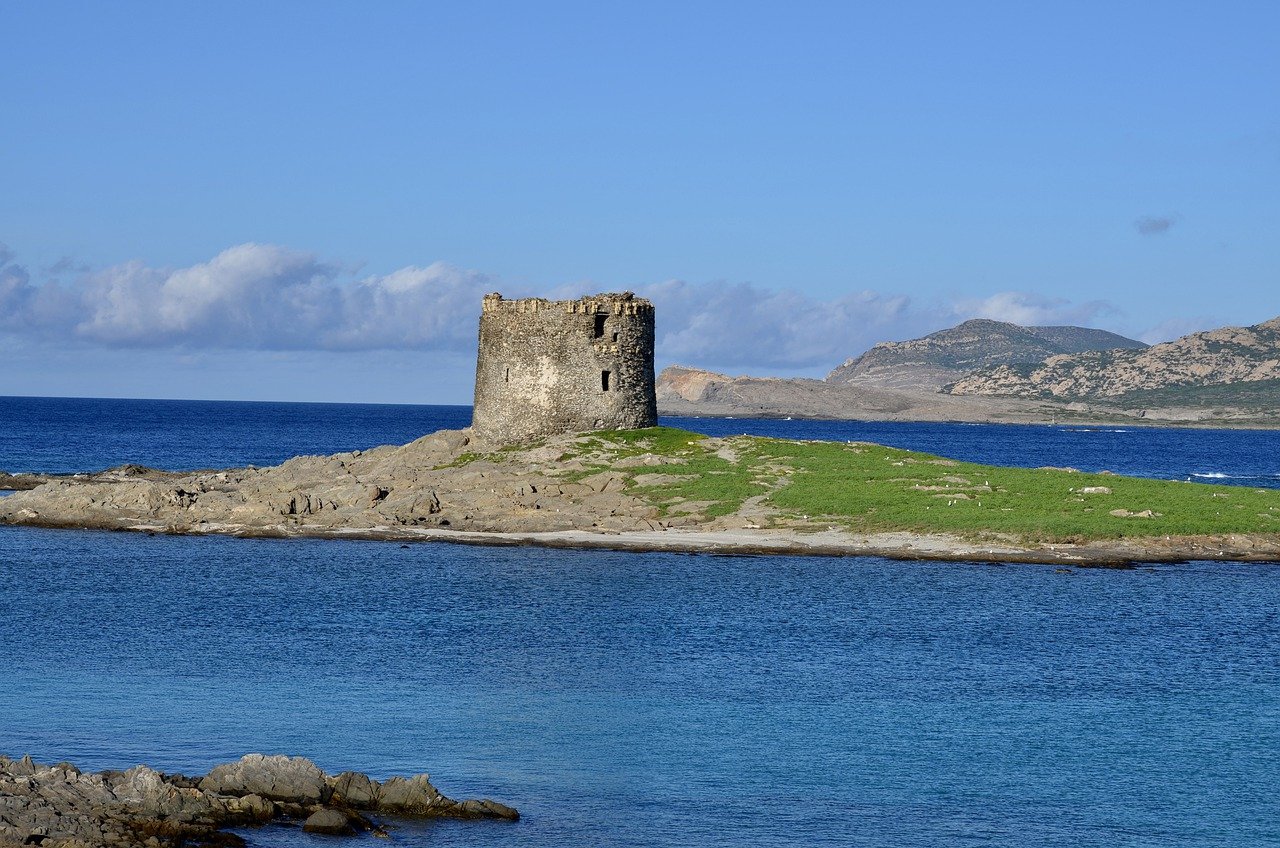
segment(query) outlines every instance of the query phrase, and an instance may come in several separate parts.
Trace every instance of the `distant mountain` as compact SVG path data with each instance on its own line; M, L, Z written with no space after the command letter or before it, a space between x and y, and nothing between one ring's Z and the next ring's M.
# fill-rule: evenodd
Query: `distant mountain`
M884 388L870 385L835 383L812 379L790 378L735 377L694 368L670 366L657 376L657 399L660 412L667 415L830 418L876 420L904 420L1025 421L1048 420L1054 413L1046 403L1002 398L950 396L931 389L925 391Z
M989 395L1041 399L1123 401L1163 406L1217 404L1272 405L1280 395L1280 317L1249 327L1228 327L1190 334L1176 340L1142 349L1098 351L1048 356L1036 364L994 366L955 380L945 389L955 395Z
M878 344L860 356L848 360L829 374L825 381L832 383L854 383L904 389L938 389L975 371L1002 366L1037 363L1053 355L1112 349L1142 350L1147 345L1107 331L1071 326L1028 327L985 319L975 319L918 339Z

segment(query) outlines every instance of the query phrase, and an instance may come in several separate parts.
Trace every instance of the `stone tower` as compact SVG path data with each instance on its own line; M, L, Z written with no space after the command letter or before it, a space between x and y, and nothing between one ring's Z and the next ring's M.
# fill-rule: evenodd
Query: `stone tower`
M479 342L472 431L481 443L507 444L549 435L605 429L632 429L654 426L657 420L654 369L654 311L651 302L627 292L593 295L563 302L536 298L505 300L497 292L484 296L479 328Z

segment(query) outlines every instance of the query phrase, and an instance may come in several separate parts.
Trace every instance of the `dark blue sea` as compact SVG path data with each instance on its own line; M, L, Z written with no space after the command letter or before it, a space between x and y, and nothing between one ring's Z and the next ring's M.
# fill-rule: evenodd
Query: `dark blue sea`
M382 776L428 770L446 795L492 797L521 808L521 822L406 824L392 833L395 844L422 846L1280 846L1280 565L1193 563L1124 570L895 562L870 558L719 557L306 540L242 540L0 528L0 752L99 768L143 763L193 774L249 751L305 754L331 772L352 768ZM172 469L275 463L290 455L372 447L467 423L468 408L0 398L0 470L87 471L129 461ZM867 439L969 459L1034 466L1060 465L1181 479L1198 474L1247 485L1277 485L1279 433L699 419L667 422L711 433L755 432L804 438ZM247 833L255 846L330 846L324 838L273 829Z

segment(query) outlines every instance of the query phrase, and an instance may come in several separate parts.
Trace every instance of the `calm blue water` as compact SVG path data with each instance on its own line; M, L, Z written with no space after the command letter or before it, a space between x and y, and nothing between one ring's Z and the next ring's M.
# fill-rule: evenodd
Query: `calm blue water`
M389 444L403 444L434 430L461 428L470 425L471 407L389 405L0 397L0 471L19 472L69 473L100 470L129 462L172 471L277 464L295 455L332 453Z
M406 442L440 428L462 428L470 423L470 406L324 404L0 397L0 470L58 473L93 471L129 462L171 470L276 464L298 454L323 454ZM1099 428L1016 425L689 418L669 417L661 422L717 436L745 433L803 439L864 440L978 462L1035 467L1053 465L1163 478L1192 479L1270 487L1280 487L1280 432L1136 428Z
M1280 844L1280 566L1195 563L1120 571L894 562L875 559L738 558L328 541L233 540L0 528L0 643L6 647L0 691L0 751L98 768L141 762L191 774L250 750L306 754L331 772L352 767L381 775L428 770L452 796L490 796L518 806L526 817L518 824L460 823L409 826L395 835L402 845L670 846L1263 846ZM406 440L405 423L456 420L458 409L359 407L291 410L283 405L206 405L205 412L172 411L174 426L129 432L129 421L154 415L150 402L73 402L114 406L76 428L73 415L47 431L41 402L0 400L0 469L43 456L59 470L100 467L140 456L108 454L146 447L162 468L278 460L270 451L295 442L317 452ZM1045 428L898 427L848 424L837 438L865 438L878 426L902 444L947 453L1003 450ZM1185 467L1240 434L1186 434L1187 451L1161 467ZM1251 475L1277 454L1244 462L1248 446L1215 454L1220 468ZM272 829L249 834L258 845L329 845L326 841ZM72 432L85 452L79 460L43 434ZM199 461L202 443L227 460ZM734 422L734 429L797 424ZM1055 456L1052 464L1090 464Z

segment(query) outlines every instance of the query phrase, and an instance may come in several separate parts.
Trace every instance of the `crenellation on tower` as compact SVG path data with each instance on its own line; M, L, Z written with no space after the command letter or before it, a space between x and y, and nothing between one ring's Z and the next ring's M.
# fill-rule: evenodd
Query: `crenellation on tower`
M496 292L484 296L480 321L475 398L472 429L475 438L482 443L507 444L555 434L605 429L632 429L654 426L657 420L654 369L654 312L652 303L629 292L590 295L564 302L535 298L507 300Z

